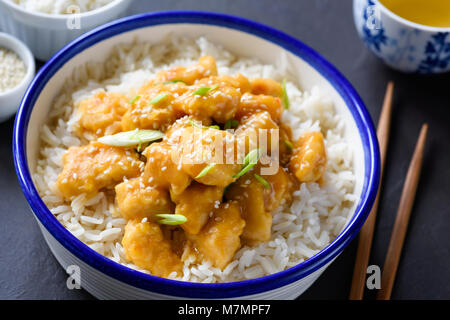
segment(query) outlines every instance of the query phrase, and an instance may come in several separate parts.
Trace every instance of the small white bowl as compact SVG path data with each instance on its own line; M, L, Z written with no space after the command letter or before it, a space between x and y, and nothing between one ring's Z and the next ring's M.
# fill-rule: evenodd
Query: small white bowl
M104 6L97 9L76 15L79 20L79 29L72 27L77 27L74 21L75 15L49 14L28 11L10 0L0 0L0 29L15 36L25 42L31 50L36 58L43 61L47 61L51 56L72 40L92 29L98 26L113 20L123 15L126 11L132 0L116 0Z
M386 64L392 68L407 73L432 74L444 73L450 71L450 56L447 48L450 48L450 28L442 28L423 25L409 21L397 15L388 9L378 0L354 0L353 5L354 21L359 35L369 49Z
M17 39L7 34L0 32L0 48L8 49L17 54L20 59L25 63L26 69L26 74L20 83L16 86L5 92L0 92L0 123L11 117L17 110L24 94L35 74L35 64L33 56L30 51L26 46L26 45Z

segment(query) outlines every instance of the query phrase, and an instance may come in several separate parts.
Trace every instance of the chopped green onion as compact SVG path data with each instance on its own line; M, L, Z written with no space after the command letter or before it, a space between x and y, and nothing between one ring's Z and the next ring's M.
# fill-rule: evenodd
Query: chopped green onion
M209 93L209 92L218 88L219 86L220 85L215 85L211 87L201 87L195 91L194 90L193 95L204 96Z
M261 149L252 149L254 150L250 151L244 159L244 163L243 166L245 166L249 164L256 164L258 161L261 154Z
M139 145L138 148L136 148L133 150L137 153L141 154L142 152L141 148L140 147Z
M195 178L196 179L198 179L203 177L217 164L210 164L206 166Z
M258 161L261 154L261 149L255 149L251 151L250 151L244 159L243 167L241 171L236 175L235 174L234 178L239 178L245 174L252 168L255 166Z
M128 102L130 105L134 105L134 103L138 101L141 97L140 95L137 95Z
M153 85L155 86L160 85L174 84L178 83L182 83L186 85L188 84L185 81L181 80L169 80L167 81L154 83Z
M289 109L290 105L289 99L286 88L286 79L284 79L282 83L282 89L283 93L282 97L282 101L285 109Z
M192 120L189 120L189 123L194 127L202 129L215 129L220 130L220 127L218 125L206 126L199 125L198 123Z
M289 150L293 150L294 148L293 144L288 140L284 140L284 142L286 146Z
M185 216L178 214L158 214L155 216L162 219L156 222L160 223L158 224L173 225L179 225L184 223L188 220L187 219Z
M191 124L191 126L198 128L202 128L203 130L204 126L198 124L194 121L192 120L187 121Z
M98 141L106 145L113 146L125 147L129 147L139 145L150 142L158 140L163 138L165 136L162 132L155 130L140 130L136 129L136 130L126 132L122 132L114 135L106 136L99 138Z
M180 82L185 84L187 83L181 80L169 80L171 81L166 81L162 83L165 84L171 84L180 83Z
M243 168L238 174L233 177L233 178L237 179L239 178L248 172L255 164L250 164L250 162L247 166L243 167Z
M237 120L230 119L228 120L227 120L224 126L224 130L231 129L236 127L240 124L239 123Z
M257 180L259 182L265 187L263 188L270 189L271 189L271 186L270 185L264 178L257 174L254 174L254 176Z
M152 105L157 104L162 101L168 97L168 94L160 94L149 102L149 105Z

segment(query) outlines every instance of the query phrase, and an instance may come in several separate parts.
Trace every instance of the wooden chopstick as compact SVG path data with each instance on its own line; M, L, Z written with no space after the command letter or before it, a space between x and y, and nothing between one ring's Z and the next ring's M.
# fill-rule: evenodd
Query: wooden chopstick
M422 127L420 134L408 171L404 184L394 226L389 245L382 274L381 284L381 288L378 292L377 297L378 300L389 300L391 296L392 290L396 275L401 253L405 238L417 188L420 175L428 127L425 123Z
M393 93L394 89L394 84L391 80L388 84L380 117L378 125L377 134L379 142L381 163L380 182L376 198L371 211L367 219L360 232L357 253L355 262L351 289L349 297L350 300L360 300L363 298L367 268L370 255L375 224L378 207L379 196L383 174L389 138L390 126L392 110Z

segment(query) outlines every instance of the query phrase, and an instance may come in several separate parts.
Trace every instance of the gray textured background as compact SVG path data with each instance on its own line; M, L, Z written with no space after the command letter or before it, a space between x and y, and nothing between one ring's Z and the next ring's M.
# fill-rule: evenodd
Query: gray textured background
M136 0L129 14L162 10L201 10L222 12L241 16L261 22L282 30L296 37L314 48L332 62L350 81L363 98L375 122L377 121L387 81L392 80L396 81L395 103L390 143L383 190L371 259L371 263L382 267L404 179L422 122L430 123L430 129L423 170L415 204L392 298L397 299L450 299L450 257L449 253L450 197L450 132L449 128L450 112L450 75L426 77L400 74L387 68L368 51L358 38L353 24L351 0L148 0ZM14 170L11 145L13 120L0 124L0 245L0 299L93 299L88 293L82 290L69 291L66 287L66 274L59 266L47 247L31 214L18 184ZM347 299L350 288L356 245L355 240L302 297L306 299ZM365 292L368 298L374 298L374 292Z

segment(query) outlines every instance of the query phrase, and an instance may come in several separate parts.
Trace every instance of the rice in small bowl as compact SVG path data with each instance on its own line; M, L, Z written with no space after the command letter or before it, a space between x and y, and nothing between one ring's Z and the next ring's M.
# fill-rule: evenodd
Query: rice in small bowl
M33 12L38 12L48 14L68 14L73 12L69 9L77 9L79 13L91 11L97 9L106 5L112 2L114 0L87 0L89 1L69 0L58 1L52 0L37 1L31 0L9 0L20 6L26 10Z
M71 41L96 27L121 17L124 17L127 9L131 3L131 0L91 0L87 1L71 0L47 0L43 1L13 0L0 0L0 28L4 32L8 33L18 38L28 46L35 58L42 61L46 61L58 51Z
M185 18L191 23L183 24L171 13L136 17L116 25L119 34L94 46L103 58L92 61L88 54L81 54L71 59L71 77L60 69L52 78L66 81L64 89L52 90L52 94L41 93L36 104L45 107L47 116L33 112L32 117L43 127L39 139L28 131L27 155L33 154L34 159L28 162L34 179L32 204L38 202L57 229L90 255L88 261L84 260L84 254L74 254L77 265L81 265L88 280L81 284L89 291L100 298L199 297L226 298L239 296L257 298L263 297L292 298L303 292L357 232L370 208L378 178L378 156L371 123L364 109L348 111L360 102L350 87L334 89L318 72L289 52L268 41L234 29L251 28L251 33L261 36L262 27L248 21L222 16L227 22L227 28L214 26L218 19L216 15L188 13ZM170 281L149 275L129 262L121 245L126 220L117 215L114 200L105 192L100 192L93 197L79 196L68 202L63 200L55 187L55 182L62 169L62 156L70 146L86 144L86 140L73 134L78 121L74 107L78 102L100 90L126 94L144 84L160 70L173 66L187 66L193 64L202 54L215 57L219 75L232 75L239 73L250 78L264 77L279 81L286 78L290 105L289 109L283 113L282 122L291 127L294 139L308 131L321 131L325 137L326 148L329 161L323 183L302 183L294 193L292 202L274 211L271 237L269 241L250 246L242 246L225 269L214 268L208 260L200 263L184 261L183 274ZM71 244L51 239L53 235L46 226L43 230L51 248L64 267L68 267L71 253L63 254ZM99 289L89 280L100 276L96 259L100 260L103 281L111 283L118 279L127 283L125 291ZM317 60L307 62L323 64L333 85L344 80L319 57L313 56ZM157 26L147 27L154 32L152 37L133 27L145 22ZM209 19L211 25L203 26L193 23L190 19ZM244 43L255 42L245 50L241 50L231 43ZM257 46L262 52L271 52L264 57L251 51ZM310 59L308 50L301 52L304 59ZM88 43L95 33L79 41ZM226 41L223 32L235 41ZM177 22L167 26L167 19ZM53 100L52 107L44 105ZM361 118L369 121L362 125ZM64 52L55 58L62 59Z

